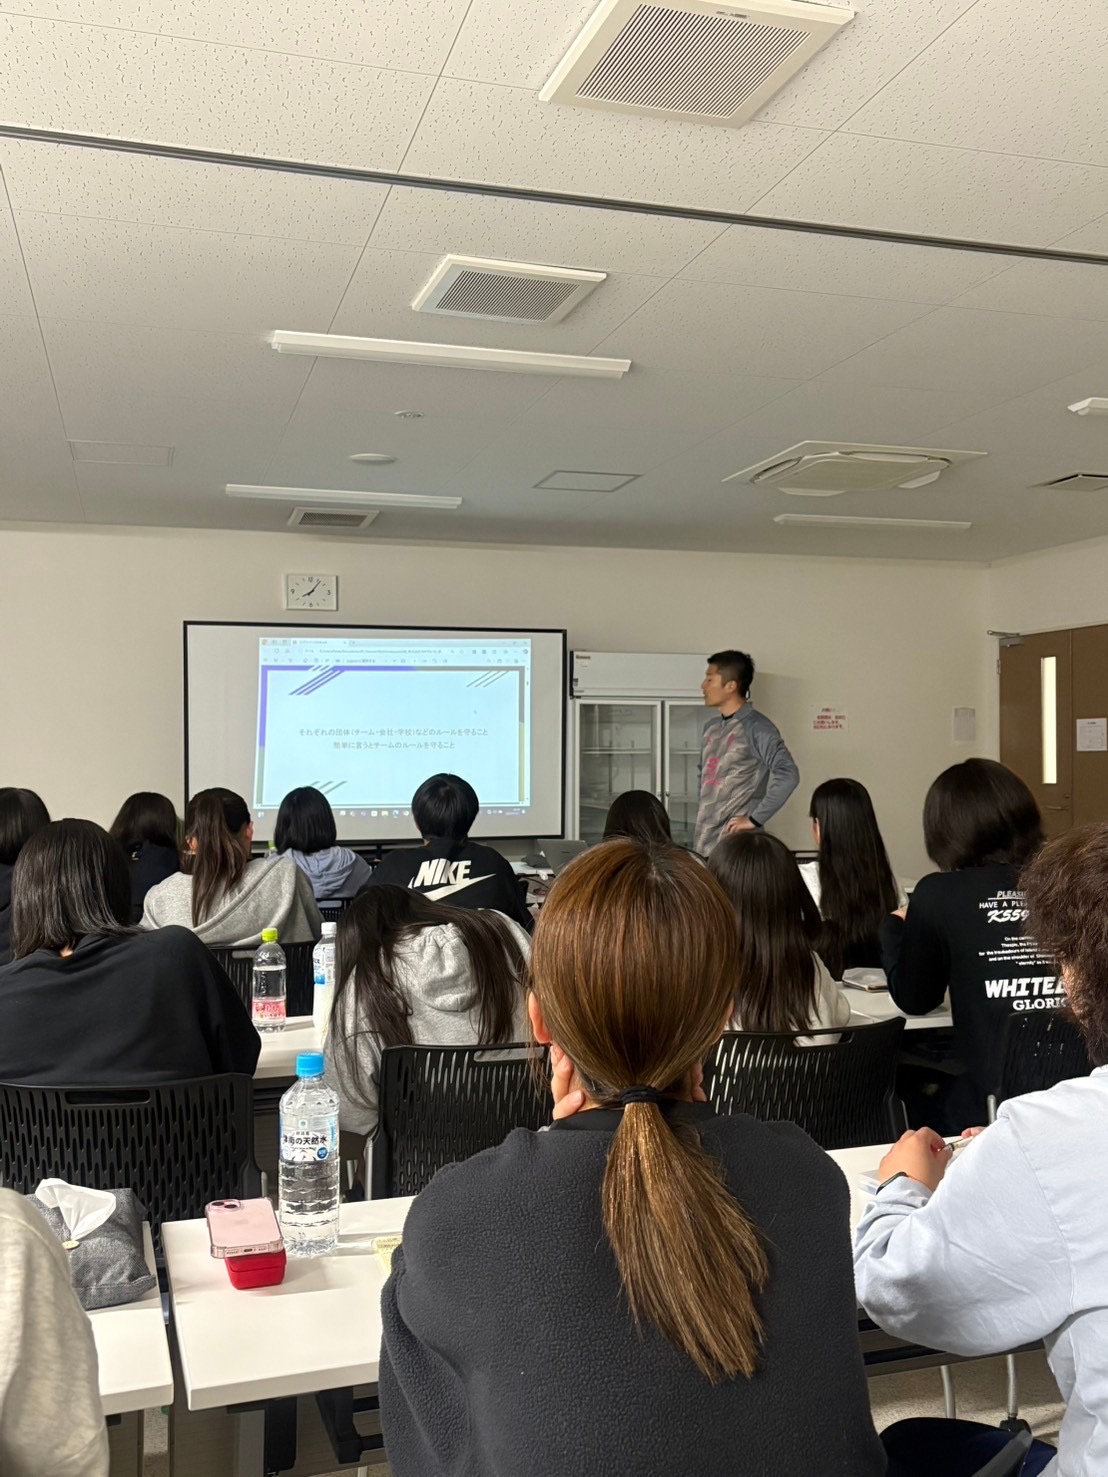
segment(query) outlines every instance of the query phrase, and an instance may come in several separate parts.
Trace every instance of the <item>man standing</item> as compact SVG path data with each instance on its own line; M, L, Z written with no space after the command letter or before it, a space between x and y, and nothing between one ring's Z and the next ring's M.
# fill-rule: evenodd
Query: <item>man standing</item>
M709 657L706 675L701 687L705 703L719 714L708 721L703 730L699 802L694 849L707 856L725 834L762 827L784 804L799 782L799 771L776 726L749 702L749 693L755 666L749 654L727 649Z

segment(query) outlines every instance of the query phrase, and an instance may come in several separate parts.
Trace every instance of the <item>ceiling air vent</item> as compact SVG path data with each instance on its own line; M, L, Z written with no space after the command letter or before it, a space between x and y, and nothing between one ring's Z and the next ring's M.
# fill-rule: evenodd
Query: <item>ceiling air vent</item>
M860 493L915 489L931 484L956 463L980 456L986 453L934 449L859 445L810 441L797 444L768 459L723 478L724 482L741 481L760 486L767 486L794 496L829 497L851 492Z
M633 0L603 0L539 95L544 101L719 124L740 125L760 110L855 14L851 9L796 0L754 0L748 4L725 3L721 0L678 0L671 4L643 4Z
M1068 490L1089 490L1093 491L1108 489L1108 473L1100 474L1083 472L1068 475L1038 485L1045 488L1060 488Z
M432 277L411 304L417 312L519 324L554 323L560 321L606 278L606 273L523 263L449 255L439 264Z
M309 529L331 529L354 530L367 528L379 515L379 510L355 511L344 511L313 508L295 507L288 521L288 526Z

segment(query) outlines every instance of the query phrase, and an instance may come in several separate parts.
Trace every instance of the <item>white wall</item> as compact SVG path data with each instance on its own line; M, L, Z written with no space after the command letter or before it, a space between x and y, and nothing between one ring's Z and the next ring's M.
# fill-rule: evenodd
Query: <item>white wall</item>
M285 571L338 572L341 620L350 622L567 626L571 649L705 652L732 644L751 651L764 675L754 694L778 724L802 768L802 786L773 828L791 845L807 845L806 802L815 783L834 774L855 776L870 786L897 870L911 877L927 870L918 821L926 787L939 770L976 750L951 743L951 707L980 706L986 697L982 570L978 566L633 551L391 544L224 532L0 527L0 682L0 782L35 787L55 814L85 814L107 824L127 792L150 787L182 801L182 620L283 618L282 582ZM846 706L850 727L842 735L811 732L811 708L830 703Z

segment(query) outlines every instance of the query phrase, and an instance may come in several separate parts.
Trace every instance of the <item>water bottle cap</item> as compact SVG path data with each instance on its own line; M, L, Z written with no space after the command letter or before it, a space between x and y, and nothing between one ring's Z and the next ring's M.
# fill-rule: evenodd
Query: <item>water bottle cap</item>
M270 943L277 942L278 938L278 930L275 928L262 929L261 936L263 943Z
M309 1053L298 1053L296 1059L296 1073L298 1078L309 1078L320 1077L324 1075L324 1057L322 1053L313 1052Z
M335 935L337 926L335 921L330 920L322 922L322 936L327 937Z

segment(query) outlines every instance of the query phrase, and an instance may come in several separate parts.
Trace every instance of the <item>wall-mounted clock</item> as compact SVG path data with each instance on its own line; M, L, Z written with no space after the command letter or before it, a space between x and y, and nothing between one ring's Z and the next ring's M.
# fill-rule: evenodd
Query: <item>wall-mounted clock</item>
M332 611L337 610L337 576L330 574L285 574L285 608L289 610L317 610Z

